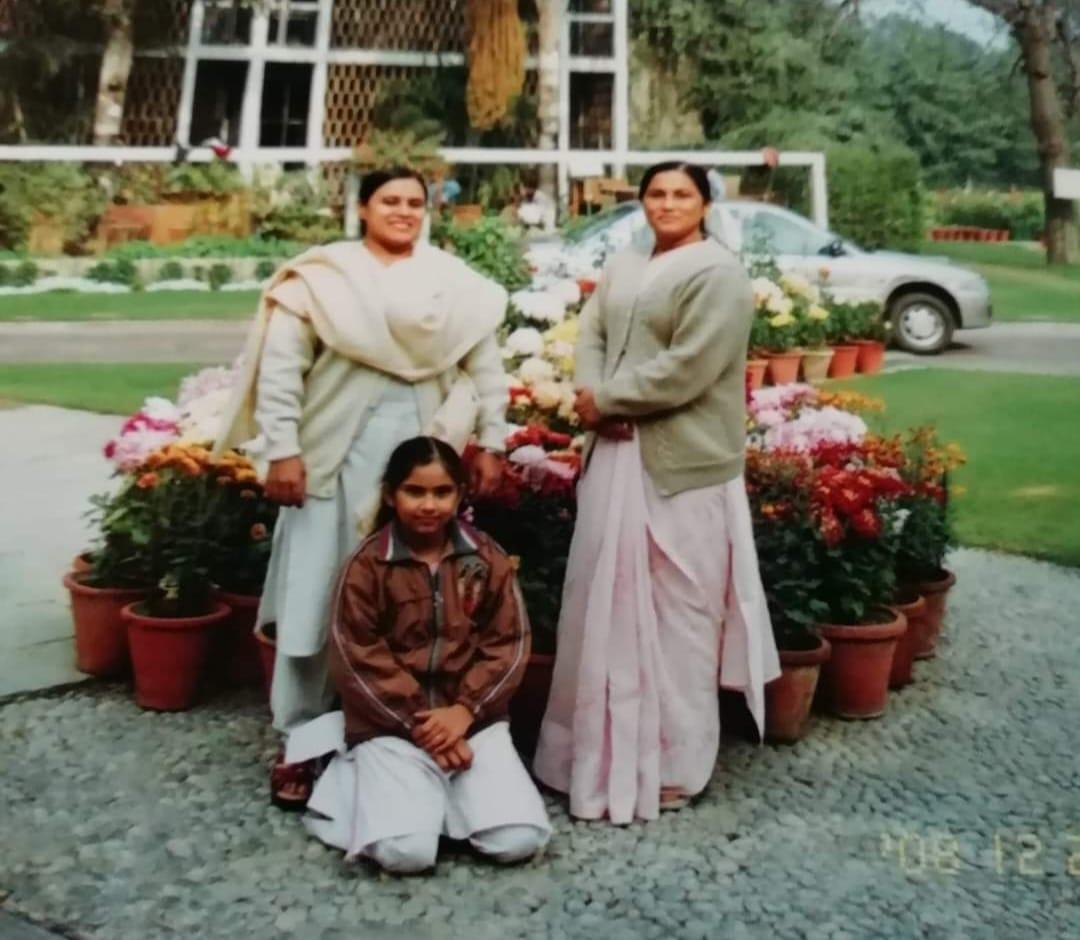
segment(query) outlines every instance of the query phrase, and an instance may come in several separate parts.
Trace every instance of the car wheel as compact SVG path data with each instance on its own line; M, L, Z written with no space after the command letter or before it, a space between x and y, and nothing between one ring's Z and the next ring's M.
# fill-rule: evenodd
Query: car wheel
M955 326L950 308L946 302L936 295L925 293L908 293L900 296L891 304L890 315L894 340L901 349L915 354L926 355L939 354L949 346Z

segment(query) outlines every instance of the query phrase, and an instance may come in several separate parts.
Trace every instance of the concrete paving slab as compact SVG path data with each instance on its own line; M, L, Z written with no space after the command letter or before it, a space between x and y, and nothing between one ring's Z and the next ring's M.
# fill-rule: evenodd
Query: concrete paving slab
M73 556L85 547L91 534L84 516L90 494L109 490L111 469L100 453L104 442L119 429L120 418L34 405L0 410L0 493L4 493L0 535L0 695L39 690L86 679L74 667L68 599L60 581Z

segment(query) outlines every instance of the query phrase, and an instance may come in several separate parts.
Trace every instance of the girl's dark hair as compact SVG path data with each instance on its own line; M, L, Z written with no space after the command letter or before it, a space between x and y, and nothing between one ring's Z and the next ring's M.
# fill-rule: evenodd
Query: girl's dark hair
M658 174L673 171L680 171L688 176L702 197L707 207L712 201L712 192L706 170L699 165L680 161L666 161L652 165L646 170L639 186L638 197L642 202L652 181ZM704 218L700 227L702 234L707 233Z
M412 179L419 183L423 190L426 200L428 193L427 185L423 177L419 172L403 166L396 166L374 171L365 175L361 182L359 200L361 205L367 205L378 189L390 182L401 179Z
M393 507L386 502L385 497L397 490L417 467L439 463L458 487L464 487L466 483L466 471L463 461L454 448L442 440L428 436L420 436L404 441L391 454L381 481L381 492L383 496L374 527L376 531L394 520L395 514Z

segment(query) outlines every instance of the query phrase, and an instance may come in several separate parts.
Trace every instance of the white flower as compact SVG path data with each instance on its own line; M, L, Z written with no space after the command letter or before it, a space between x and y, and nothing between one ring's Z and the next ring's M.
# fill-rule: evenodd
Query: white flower
M179 421L181 414L180 409L171 401L162 397L148 397L140 410L142 414L154 421L169 422L175 423Z
M534 386L539 383L552 381L555 377L555 369L553 365L545 360L534 356L525 360L518 369L518 377L526 386Z
M182 410L191 402L219 389L230 389L235 384L239 368L235 365L231 367L215 366L208 367L182 379L177 400L178 407Z
M525 317L532 320L548 323L560 323L566 316L566 303L558 296L548 291L523 290L514 293L510 299L515 308Z
M541 206L533 203L525 203L518 207L517 214L519 221L523 224L529 226L540 226L543 222L543 210Z
M179 420L179 429L182 441L214 440L218 437L225 410L232 396L232 388L224 387L209 392L188 402Z
M533 399L536 405L543 410L548 411L558 408L563 398L563 388L559 383L551 381L549 382L539 382L532 388Z
M509 456L509 460L512 462L522 466L528 466L538 464L546 460L547 456L546 452L542 446L536 445L527 445L514 450Z
M505 352L512 356L539 356L544 350L544 340L540 331L531 327L522 327L514 331L507 337L505 345Z
M791 314L794 307L794 302L788 297L781 294L768 297L766 304L767 311L778 316L786 316Z
M553 294L558 297L567 305L573 305L579 303L581 299L581 290L576 280L567 278L558 280L551 284L547 289L548 292Z

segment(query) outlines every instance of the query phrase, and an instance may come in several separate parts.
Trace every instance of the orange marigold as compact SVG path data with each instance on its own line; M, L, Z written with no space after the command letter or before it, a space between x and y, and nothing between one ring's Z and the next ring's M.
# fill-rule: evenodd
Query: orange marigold
M141 489L150 489L157 485L159 478L157 474L153 472L145 472L136 480L136 486Z

